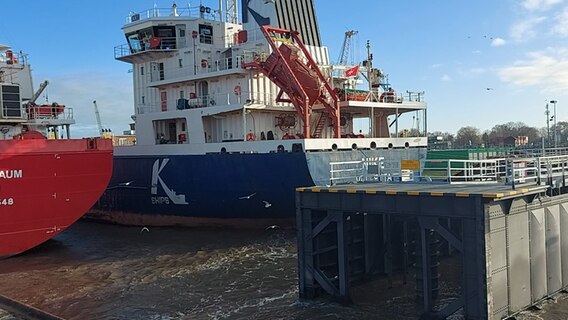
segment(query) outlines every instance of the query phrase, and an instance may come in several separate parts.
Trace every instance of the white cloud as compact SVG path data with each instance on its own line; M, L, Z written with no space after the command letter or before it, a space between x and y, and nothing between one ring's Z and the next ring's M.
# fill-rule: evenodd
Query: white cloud
M431 65L431 68L435 69L436 68L442 67L444 65L440 63L435 64Z
M443 81L452 81L452 79L449 75L445 74L441 77L442 82Z
M530 87L532 86L540 88L543 92L563 92L568 90L568 48L548 48L548 50L529 53L526 60L515 61L513 65L500 69L498 73L502 81L523 87Z
M492 40L491 45L492 46L496 47L505 45L506 43L506 41L504 39L500 38L496 38Z
M556 24L552 27L552 32L561 36L568 36L568 7L565 7L563 11L558 15L554 19Z
M530 11L540 10L543 11L548 9L556 4L560 3L564 0L523 0L521 4L524 8Z
M474 54L482 54L482 51L480 50L475 50L471 52Z
M517 41L525 41L535 37L537 34L535 27L541 23L546 20L546 17L537 17L525 20L514 25L512 27L510 31L511 38Z
M73 113L76 123L71 129L72 136L76 138L90 136L98 136L98 131L93 101L97 101L98 107L103 128L110 128L114 134L120 134L124 131L129 129L129 123L133 121L129 117L134 113L131 75L127 74L119 76L99 73L76 73L56 76L49 79L50 83L47 89L48 97L50 102L57 102L73 109ZM39 101L46 98L40 97Z

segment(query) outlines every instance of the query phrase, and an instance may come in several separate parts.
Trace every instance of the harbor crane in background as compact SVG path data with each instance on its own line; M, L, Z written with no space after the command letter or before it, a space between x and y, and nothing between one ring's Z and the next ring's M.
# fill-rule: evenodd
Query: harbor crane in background
M104 137L102 125L100 117L100 115L96 101L97 100L93 100L93 102L96 118L98 129L99 135L100 137Z
M338 61L339 66L340 65L347 65L350 52L352 47L351 44L353 36L357 35L359 31L351 30L350 30L345 32L344 40ZM351 60L355 59L353 54L351 54L351 55ZM350 63L353 64L353 62Z

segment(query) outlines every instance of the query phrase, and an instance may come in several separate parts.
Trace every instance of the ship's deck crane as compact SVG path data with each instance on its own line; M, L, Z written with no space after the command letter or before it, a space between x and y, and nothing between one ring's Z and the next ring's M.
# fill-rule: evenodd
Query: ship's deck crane
M28 106L33 106L41 94L45 89L49 83L46 79L45 81L40 84L39 89L35 92L27 103Z
M100 116L98 108L96 101L95 99L93 102L93 103L95 111L96 119L99 133L100 137L101 137L105 136L103 134L102 122L101 124Z

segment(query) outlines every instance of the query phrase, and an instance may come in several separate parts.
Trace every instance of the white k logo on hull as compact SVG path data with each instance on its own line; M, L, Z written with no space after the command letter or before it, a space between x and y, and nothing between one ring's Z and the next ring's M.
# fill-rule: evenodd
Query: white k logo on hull
M158 182L168 197L174 204L181 205L186 205L190 204L185 200L185 195L181 194L177 195L174 190L170 189L159 175L169 161L169 159L167 158L160 162L160 159L156 160L153 165L151 187L151 195L158 195Z

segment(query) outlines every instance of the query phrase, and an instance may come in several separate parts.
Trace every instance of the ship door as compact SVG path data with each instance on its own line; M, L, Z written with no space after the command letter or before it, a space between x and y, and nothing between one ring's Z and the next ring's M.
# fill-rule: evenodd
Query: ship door
M168 123L169 140L171 141L175 141L177 136L176 124L177 123L173 122Z
M151 63L151 81L161 81L165 79L164 67L164 63L153 63L155 62Z
M185 48L186 46L186 32L185 25L179 25L177 26L178 38L178 48Z
M203 106L207 106L208 104L208 83L205 81L200 81L198 84L198 95L201 100L201 105Z

